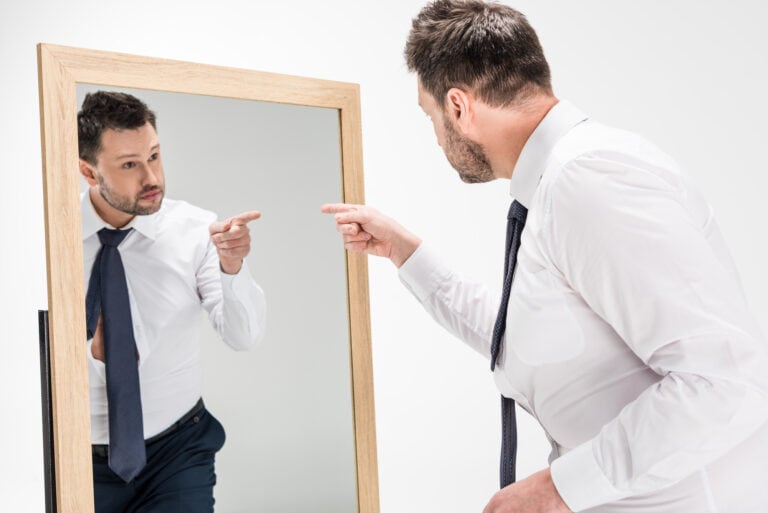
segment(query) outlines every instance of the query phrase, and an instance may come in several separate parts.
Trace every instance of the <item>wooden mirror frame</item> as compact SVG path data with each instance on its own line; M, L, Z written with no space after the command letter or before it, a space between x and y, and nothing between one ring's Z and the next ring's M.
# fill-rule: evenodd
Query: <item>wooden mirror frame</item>
M54 465L56 513L90 513L94 512L84 298L83 257L79 190L76 87L78 83L182 93L338 109L340 122L343 201L353 203L364 203L359 85L347 83L45 44L38 44L38 59L46 242ZM369 304L366 256L346 253L352 396L355 444L358 513L379 513L379 507Z

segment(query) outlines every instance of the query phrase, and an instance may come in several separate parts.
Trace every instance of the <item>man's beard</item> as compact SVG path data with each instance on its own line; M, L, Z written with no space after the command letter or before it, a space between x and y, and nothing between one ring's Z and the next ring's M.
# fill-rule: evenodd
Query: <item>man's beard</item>
M492 170L484 149L481 145L465 138L459 135L446 118L444 125L446 137L445 153L446 157L453 168L458 172L460 179L466 183L483 183L488 182L496 178Z
M148 215L157 212L161 206L164 192L162 187L158 186L149 186L145 187L137 194L135 198L130 198L116 194L107 184L102 175L98 174L99 193L104 200L112 207L122 212L133 215ZM140 206L141 197L153 191L160 191L160 201L146 206Z

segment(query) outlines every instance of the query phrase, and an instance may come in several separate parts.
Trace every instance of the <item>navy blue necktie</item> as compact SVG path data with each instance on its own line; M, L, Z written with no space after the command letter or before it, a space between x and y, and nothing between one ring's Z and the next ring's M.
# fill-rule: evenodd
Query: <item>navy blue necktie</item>
M505 250L504 279L501 302L493 331L491 347L491 370L494 370L499 356L506 326L506 317L512 282L517 262L517 254L520 246L521 238L527 215L527 208L515 200L511 204L508 214ZM500 463L500 483L501 489L515 481L515 464L517 445L517 432L514 400L501 396L502 406L502 443Z
M137 356L126 278L122 260L117 247L131 230L114 230L105 228L97 233L102 244L93 265L86 297L86 319L89 339L95 332L100 312L102 316L107 388L109 432L109 467L126 482L130 482L146 464L146 455L143 434L143 426Z

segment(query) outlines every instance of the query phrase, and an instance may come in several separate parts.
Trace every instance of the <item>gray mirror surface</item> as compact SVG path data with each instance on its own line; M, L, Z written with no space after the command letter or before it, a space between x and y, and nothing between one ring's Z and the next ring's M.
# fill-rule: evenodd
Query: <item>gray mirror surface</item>
M267 332L257 349L236 353L219 340L201 307L200 328L204 331L202 352L205 384L203 396L207 407L223 424L228 438L216 461L217 484L215 489L216 513L264 512L277 513L342 513L358 511L357 500L346 260L331 219L319 213L321 203L342 201L341 145L339 110L234 99L77 84L78 107L87 93L99 90L120 90L141 98L155 112L166 180L166 197L181 200L214 212L222 219L247 210L260 210L263 217L251 223L252 248L247 263L251 274L265 292L267 303Z

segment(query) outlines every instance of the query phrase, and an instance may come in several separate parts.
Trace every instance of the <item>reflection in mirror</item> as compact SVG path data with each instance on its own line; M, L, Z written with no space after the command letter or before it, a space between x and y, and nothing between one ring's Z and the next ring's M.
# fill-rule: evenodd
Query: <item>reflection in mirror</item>
M198 353L203 369L203 397L207 408L226 429L226 444L216 456L216 511L220 513L267 511L274 513L342 513L358 511L347 279L343 249L329 231L329 220L319 213L320 203L343 201L339 111L334 109L145 90L77 84L77 105L81 105L86 93L101 90L120 90L140 98L155 112L165 178L166 198L181 200L216 214L220 220L251 210L261 211L263 218L249 223L252 243L246 269L265 292L267 303L266 333L257 347L243 353L231 350L212 327L202 307L196 321L202 334L199 349L195 343L183 348L194 359ZM86 250L85 287L91 270ZM88 375L93 389L93 379L103 379L95 370ZM128 282L131 287L130 262L126 262ZM92 418L96 433L100 419Z

